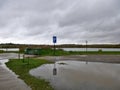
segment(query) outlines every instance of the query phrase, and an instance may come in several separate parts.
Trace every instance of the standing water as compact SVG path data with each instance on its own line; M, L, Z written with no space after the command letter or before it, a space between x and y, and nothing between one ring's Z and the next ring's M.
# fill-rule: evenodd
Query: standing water
M57 64L56 65L52 64L48 64L42 65L42 66L35 69L32 69L30 72L30 74L38 78L42 78L45 79L50 82L50 83L54 88L56 90L120 90L120 66L119 64L101 63L89 62L87 65L86 62L74 61L59 61L55 63ZM53 69L56 68L57 70L57 71L56 75L53 75Z
M120 51L120 48L87 48L87 51L100 51L98 50L107 51ZM86 51L86 48L60 48L66 51Z

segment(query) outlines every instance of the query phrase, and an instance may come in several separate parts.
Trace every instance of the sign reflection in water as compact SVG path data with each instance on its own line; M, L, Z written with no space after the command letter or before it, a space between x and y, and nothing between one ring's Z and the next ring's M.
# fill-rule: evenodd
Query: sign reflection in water
M53 75L57 75L57 72L56 63L54 63L53 74Z

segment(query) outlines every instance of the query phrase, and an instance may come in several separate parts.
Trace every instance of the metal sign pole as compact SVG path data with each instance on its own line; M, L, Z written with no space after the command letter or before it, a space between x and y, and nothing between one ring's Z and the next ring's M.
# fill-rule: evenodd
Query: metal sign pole
M87 53L87 45L88 41L86 39L86 55ZM87 58L86 60L86 64L88 64Z
M57 43L57 37L55 36L53 36L54 49L54 56L56 55L55 52L55 48L56 50L55 45L56 41ZM54 62L53 75L57 75L57 69L55 64L57 63L55 62ZM56 61L56 60L55 59L55 61Z
M55 55L55 44L57 41L57 37L55 36L53 36L53 40L54 46L54 57Z
M18 56L19 61L20 59L20 49L19 47Z
M87 45L88 41L86 39L86 54L87 52Z
M55 42L54 44L54 57L55 55Z

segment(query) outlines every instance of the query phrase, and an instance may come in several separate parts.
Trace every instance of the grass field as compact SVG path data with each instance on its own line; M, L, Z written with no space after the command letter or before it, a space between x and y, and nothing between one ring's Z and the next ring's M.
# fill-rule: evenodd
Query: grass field
M89 55L90 54L97 55L95 54L100 55L120 55L120 51L86 51L88 52L82 51L69 51L69 54L72 55L77 55L75 54L80 55L86 54L84 55L88 54Z
M77 55L90 54L95 54L108 55L120 55L120 51L101 51L103 50L95 51L86 51L88 52L84 51L65 51L62 49L56 49L54 54L54 50L50 48L44 48L46 49L41 49L40 51L40 55L43 56L55 56L53 55L57 56L68 55Z
M96 51L86 51L88 52L84 51L65 51L62 49L56 49L54 54L54 49L50 48L42 48L40 49L38 54L32 53L33 54L43 56L55 56L53 55L57 56L68 55L77 55L90 54L94 54L107 55L120 55L120 51L104 51L100 50ZM25 52L24 50L19 52L20 51L6 51L0 50L0 53L15 53L28 54L26 53Z
M23 81L24 80L25 83L33 89L31 90L52 90L54 89L50 86L49 82L48 82L43 79L38 79L33 76L32 77L29 73L29 69L30 70L44 64L49 63L53 63L45 60L35 59L29 59L29 63L28 64L28 59L25 59L23 64L22 60L23 62L22 58L21 60L13 59L11 60L10 61L6 63L7 67L8 67L14 72L18 75L19 75L19 79L20 77Z
M95 55L97 54L100 55L98 54L103 55L120 55L120 51L86 51L88 52L84 51L65 51L61 49L57 49L55 52L55 56L69 55L78 55L89 54L87 55L91 54L95 54ZM42 51L41 49L41 54L39 55L44 56L54 56L54 50L50 49L43 49Z

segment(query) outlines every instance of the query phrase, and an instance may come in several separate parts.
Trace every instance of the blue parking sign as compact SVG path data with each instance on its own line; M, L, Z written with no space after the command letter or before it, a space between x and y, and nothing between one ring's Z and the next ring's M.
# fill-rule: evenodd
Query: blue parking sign
M57 37L55 36L53 36L53 43L56 43L57 41Z

